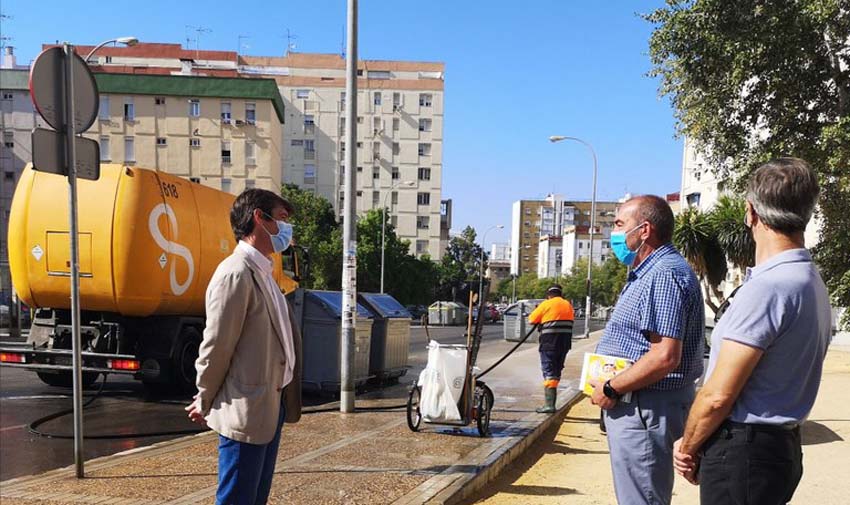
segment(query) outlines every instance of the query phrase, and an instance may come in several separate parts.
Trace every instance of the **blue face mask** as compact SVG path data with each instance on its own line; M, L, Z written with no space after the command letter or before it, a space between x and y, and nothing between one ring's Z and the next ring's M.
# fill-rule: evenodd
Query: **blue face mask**
M267 214L263 212L269 219L273 219L277 223L278 231L276 234L272 234L267 231L263 225L263 229L269 234L274 252L279 253L284 251L289 248L293 234L293 226L285 221L275 220Z
M627 232L620 231L618 232L612 232L610 237L611 247L614 253L619 260L626 265L630 266L633 264L638 252L644 243L641 244L636 251L632 251L628 246L626 242L627 236L634 231L642 227L643 223Z

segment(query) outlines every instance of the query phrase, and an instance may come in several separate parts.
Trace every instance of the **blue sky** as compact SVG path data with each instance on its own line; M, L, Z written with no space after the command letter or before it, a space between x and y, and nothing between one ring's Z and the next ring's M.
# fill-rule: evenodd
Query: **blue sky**
M538 198L553 190L575 199L590 199L593 166L587 149L576 143L549 144L547 137L554 134L578 136L594 145L599 159L598 199L617 199L626 192L663 194L679 191L683 141L674 138L674 114L668 102L658 98L656 80L649 78L648 40L652 27L637 16L660 5L660 1L468 1L429 1L369 0L360 2L360 58L438 61L446 63L443 197L454 199L453 230L470 225L481 231L500 223L506 228L488 233L487 242L509 242L511 202L523 198ZM239 35L247 35L242 52L255 55L281 55L285 49L287 28L295 37L296 50L304 52L340 52L346 15L344 0L175 2L163 0L94 2L39 0L3 0L1 36L11 37L21 64L32 60L44 42L68 40L78 44L93 44L115 36L132 35L143 41L186 43L186 37L197 36L186 25L206 27L199 46L203 49L236 50Z

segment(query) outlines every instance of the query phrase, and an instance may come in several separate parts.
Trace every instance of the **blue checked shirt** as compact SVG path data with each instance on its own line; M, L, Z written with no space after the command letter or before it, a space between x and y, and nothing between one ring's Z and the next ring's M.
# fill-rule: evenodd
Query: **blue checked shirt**
M693 383L701 376L703 369L704 329L704 307L699 281L685 260L672 245L668 243L654 251L636 268L629 273L627 281L620 295L611 318L597 347L596 353L621 357L637 361L650 350L649 333L683 340L682 354L679 366L660 381L646 388L656 390L673 390Z

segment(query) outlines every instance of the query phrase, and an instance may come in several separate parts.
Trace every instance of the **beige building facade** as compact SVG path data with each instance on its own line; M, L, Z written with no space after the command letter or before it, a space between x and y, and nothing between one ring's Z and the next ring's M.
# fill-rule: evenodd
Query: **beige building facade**
M344 172L348 169L356 170L357 211L360 215L372 209L388 208L388 215L400 237L411 242L411 253L439 259L447 244L450 204L442 199L442 178L444 65L440 63L362 60L358 64L357 134L357 167L344 167L345 142L345 61L340 55L326 54L292 53L283 58L241 56L240 74L275 77L287 108L286 124L283 131L285 182L292 183L326 197L340 214L342 208Z
M99 142L101 161L130 164L161 170L235 195L251 186L278 192L283 179L281 135L284 116L283 102L273 81L220 77L156 75L134 75L110 73L96 73L100 96L98 118L84 136Z

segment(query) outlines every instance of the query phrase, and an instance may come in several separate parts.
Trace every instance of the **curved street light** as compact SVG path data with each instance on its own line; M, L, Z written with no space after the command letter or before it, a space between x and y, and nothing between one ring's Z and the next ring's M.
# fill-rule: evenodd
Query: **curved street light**
M591 293L592 268L593 260L593 239L596 215L596 198L597 176L597 159L595 151L589 143L576 137L568 136L549 136L549 142L556 143L565 140L571 140L583 144L590 150L593 160L593 180L591 204L591 216L589 232L588 268L586 282L586 300L585 323L585 333L583 338L589 338L590 334Z
M483 273L484 251L486 236L488 232L494 229L504 229L504 225L498 224L500 225L495 225L486 230L482 237L481 250L479 268L479 298L478 302L479 310L479 317L481 317L482 313L480 309L482 307L484 302L483 297Z
M88 64L90 59L94 54L98 50L108 44L112 43L123 44L129 47L136 45L140 41L135 37L118 37L120 38L111 39L103 42L94 47L87 55L84 60Z
M399 181L391 186L390 191L386 193L383 200L382 213L382 222L381 245L381 271L380 292L384 294L385 262L385 239L386 217L386 199L388 195L392 194L392 190L399 186L404 186L411 187L416 184L412 181Z

